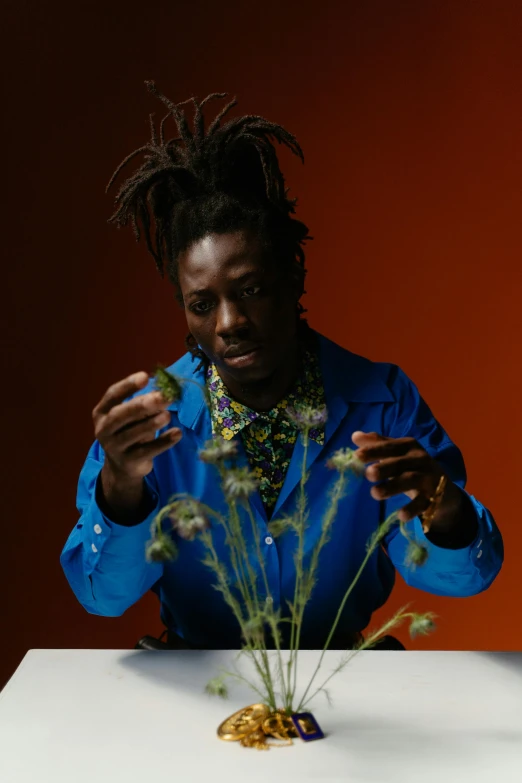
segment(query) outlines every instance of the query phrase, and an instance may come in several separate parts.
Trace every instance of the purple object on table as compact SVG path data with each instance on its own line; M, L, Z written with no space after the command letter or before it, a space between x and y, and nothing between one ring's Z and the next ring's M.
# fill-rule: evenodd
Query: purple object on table
M304 712L302 713L296 713L292 715L292 721L300 737L305 741L309 741L324 738L324 734L312 714L308 712Z

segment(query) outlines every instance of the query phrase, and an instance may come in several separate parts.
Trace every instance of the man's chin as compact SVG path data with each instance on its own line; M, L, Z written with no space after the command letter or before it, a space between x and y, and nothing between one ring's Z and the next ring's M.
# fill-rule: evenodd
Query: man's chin
M273 381L275 373L273 368L269 368L260 366L254 366L242 368L233 368L225 367L224 370L227 375L243 387L258 386L262 387L270 385Z

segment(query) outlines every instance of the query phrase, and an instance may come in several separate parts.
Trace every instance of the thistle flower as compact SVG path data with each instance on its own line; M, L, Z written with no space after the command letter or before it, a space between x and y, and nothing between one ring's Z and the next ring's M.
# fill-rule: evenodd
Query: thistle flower
M148 542L146 549L146 558L148 562L163 562L174 559L178 553L175 545L171 538L165 535L162 535Z
M191 541L195 538L198 533L208 528L209 524L208 520L202 509L201 505L194 498L184 498L175 501L168 506L163 511L163 515L171 521L173 528L181 538Z
M436 626L433 619L436 615L430 612L423 615L419 614L413 614L409 629L410 636L412 639L420 635L427 635L435 630Z
M182 391L180 383L177 378L163 367L159 366L155 373L154 379L157 390L161 392L166 401L170 403L176 400L180 399Z
M218 676L210 680L207 684L205 688L206 693L213 696L217 696L224 699L228 698L228 690L223 678Z
M206 442L204 447L199 453L200 460L206 463L213 464L217 464L229 459L234 459L237 455L237 442L230 440L226 440L220 436Z
M257 489L258 483L253 474L248 467L241 467L228 470L223 480L223 487L226 494L229 498L245 500Z
M326 463L327 467L343 472L350 470L356 475L360 477L365 473L366 465L360 459L355 456L355 450L344 448L336 451Z
M290 407L286 409L286 416L302 431L307 432L312 429L318 428L323 426L327 419L327 410L325 406L319 409L316 409L310 406L304 406L297 408Z
M415 540L410 540L406 554L405 564L410 567L413 566L422 566L428 558L428 552L427 548L419 544Z

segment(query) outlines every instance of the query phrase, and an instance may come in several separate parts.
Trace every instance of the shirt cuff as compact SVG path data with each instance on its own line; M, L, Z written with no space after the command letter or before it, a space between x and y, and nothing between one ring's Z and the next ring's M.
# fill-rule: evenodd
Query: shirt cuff
M93 493L91 504L91 512L84 525L83 534L83 544L88 558L96 561L102 551L106 554L114 553L120 557L127 553L127 557L133 552L145 560L145 545L152 537L151 526L154 519L160 510L160 502L158 493L145 476L145 483L154 505L150 512L143 521L131 526L121 525L111 520L102 510L96 500L96 493Z
M428 562L432 570L442 572L460 572L469 570L470 563L481 571L481 559L484 564L487 559L484 552L490 531L490 524L487 511L473 496L468 495L477 516L478 530L476 538L466 547L459 549L451 549L440 547L429 541L424 532L420 518L416 517L414 521L414 536L416 541L428 550Z

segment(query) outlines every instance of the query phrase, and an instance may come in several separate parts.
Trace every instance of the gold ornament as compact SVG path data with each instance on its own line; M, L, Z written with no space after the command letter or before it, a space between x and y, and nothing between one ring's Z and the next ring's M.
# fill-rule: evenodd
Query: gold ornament
M293 724L291 717L281 710L271 711L267 705L261 704L254 704L239 710L224 721L219 727L217 733L219 738L226 741L238 741L244 747L253 747L260 750L266 750L270 747L288 745L292 744L293 738L297 737L297 732Z
M421 518L424 533L429 532L430 526L440 504L447 484L447 478L444 474L439 481L437 487L433 496L429 498L430 504L426 510L422 513Z
M217 731L219 738L226 741L238 741L259 729L270 713L269 708L263 704L255 704L241 709L222 722Z

